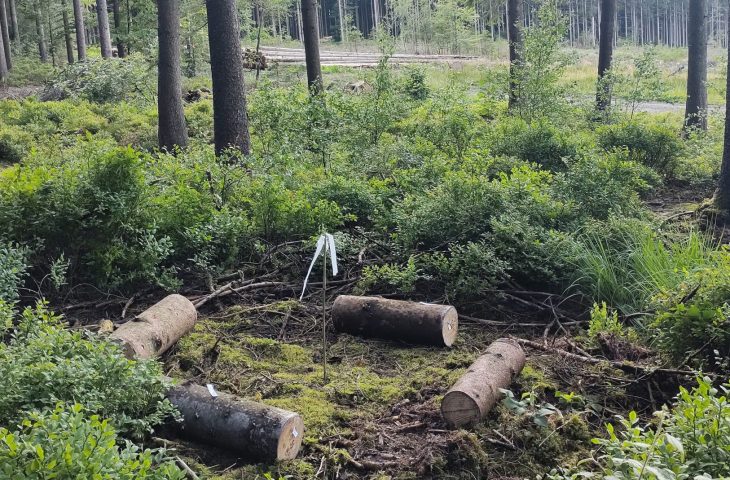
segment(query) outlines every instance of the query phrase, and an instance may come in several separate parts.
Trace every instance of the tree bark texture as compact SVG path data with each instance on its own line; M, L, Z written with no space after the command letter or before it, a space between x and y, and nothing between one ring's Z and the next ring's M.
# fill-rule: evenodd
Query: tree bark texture
M229 394L216 392L215 398L206 387L189 383L171 388L167 395L171 403L180 411L183 421L177 426L182 436L199 442L216 446L236 452L253 459L268 460L290 460L296 457L300 448L304 431L304 425L300 416L295 413L251 401L244 400Z
M0 34L0 82L3 82L7 80L9 72L6 63L5 55L4 50L4 42Z
M125 58L127 55L127 50L126 46L122 40L120 35L121 29L121 17L120 4L121 0L113 0L113 15L115 30L116 44L117 42L118 58Z
M523 46L523 39L522 28L524 15L523 8L523 0L508 0L507 4L509 24L508 26L509 46L510 74L509 108L511 109L515 107L519 100L518 86L516 76L522 59L521 54Z
M601 12L598 69L598 80L596 106L599 112L604 112L611 106L611 85L607 78L607 75L611 68L613 53L615 25L616 0L601 0Z
M15 41L19 40L19 32L17 10L15 0L8 0L7 4L8 8L8 12L10 16L11 36L11 40Z
M12 62L11 45L10 24L9 22L7 8L4 0L0 0L0 33L2 36L4 53L6 66L8 70L12 70Z
M188 141L187 128L184 113L182 96L180 46L180 0L158 0L158 27L159 49L158 84L158 115L159 119L158 132L159 148L172 152L176 146L185 147Z
M229 148L236 148L245 155L250 154L250 138L247 111L242 52L240 42L240 30L235 0L206 0L213 90L214 118L214 137L216 154L221 155Z
M41 62L46 63L48 60L48 53L47 48L44 28L41 8L39 3L35 3L35 18L37 38L39 51L39 55Z
M483 419L487 414L502 397L500 388L508 388L514 379L522 370L526 361L525 353L519 344L509 339L499 339L488 347L486 353L478 358L443 398L441 408L442 416L450 426L455 427L476 423Z
M304 45L308 84L311 93L317 94L322 91L323 87L319 47L319 34L317 0L302 0L302 15L303 41Z
M106 59L112 58L113 55L108 14L107 0L96 0L97 19L99 32L99 39L102 57Z
M79 61L84 61L86 58L86 50L87 42L85 34L86 30L82 5L80 0L73 0L74 16L76 35L78 58Z
M706 19L706 0L690 0L689 5L688 34L688 68L687 93L685 119L685 129L707 129L707 42Z
M458 315L456 309L450 306L391 300L377 297L339 296L334 303L332 311L333 324L337 331L357 335L390 339L411 343L441 346L451 346L456 338L458 331Z
M724 148L718 188L715 194L715 202L716 206L727 214L730 213L730 73L727 78L725 122L724 141ZM730 35L730 15L728 15L728 32ZM730 36L728 39L728 55L730 55Z
M67 0L62 0L61 7L62 5L62 15L64 34L67 56L67 61L69 64L73 64L75 60L73 44L71 34L71 30L69 18L68 13L68 7Z
M167 297L122 326L109 336L111 340L119 342L128 358L145 359L155 358L163 353L171 347L183 336L192 330L197 320L197 311L191 302L186 298L180 295L175 294Z

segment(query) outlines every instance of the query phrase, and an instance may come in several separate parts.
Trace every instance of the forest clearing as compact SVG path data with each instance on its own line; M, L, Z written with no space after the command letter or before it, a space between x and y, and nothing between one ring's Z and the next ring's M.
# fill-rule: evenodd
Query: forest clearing
M727 245L730 204L730 133L727 110L730 4L716 0L479 0L475 2L408 0L155 0L0 0L0 479L382 479L701 480L730 478L730 254Z

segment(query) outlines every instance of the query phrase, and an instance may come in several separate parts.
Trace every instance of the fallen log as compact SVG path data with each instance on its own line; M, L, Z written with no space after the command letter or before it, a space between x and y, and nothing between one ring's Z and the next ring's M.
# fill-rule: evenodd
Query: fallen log
M109 336L110 340L120 342L126 356L131 359L147 359L159 356L176 343L180 338L193 329L197 318L197 310L188 299L180 295L174 294L165 298L119 328Z
M509 339L499 339L489 346L485 354L481 356L471 365L467 371L446 394L442 401L441 408L442 416L450 426L457 427L478 422L485 417L502 396L499 388L506 388L510 386L515 376L519 374L524 366L526 361L525 353L518 343Z
M338 297L334 303L332 311L333 324L337 331L357 335L384 338L420 344L443 346L452 346L458 331L458 316L456 308L449 306L393 300L377 297L343 296Z
M167 394L167 398L180 412L183 420L176 426L181 435L192 440L237 452L247 457L265 460L290 460L296 457L301 446L304 429L303 421L298 414L277 408L246 400L225 393L211 392L208 388L190 383L171 387Z

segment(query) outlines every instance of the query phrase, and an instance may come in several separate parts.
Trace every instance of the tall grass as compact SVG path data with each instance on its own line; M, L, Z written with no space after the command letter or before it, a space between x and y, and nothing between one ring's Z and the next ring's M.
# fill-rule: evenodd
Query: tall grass
M655 295L675 289L692 273L716 262L717 248L707 236L696 231L674 238L669 235L662 235L641 221L610 221L604 229L586 228L578 236L572 263L577 273L573 286L597 302L606 302L626 314L639 312L649 307Z

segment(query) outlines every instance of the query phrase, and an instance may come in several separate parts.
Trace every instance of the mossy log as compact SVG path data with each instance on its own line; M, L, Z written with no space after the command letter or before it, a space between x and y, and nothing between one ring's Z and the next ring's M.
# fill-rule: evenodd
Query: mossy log
M247 401L226 393L217 393L214 397L206 387L190 383L186 383L172 388L168 391L167 398L180 412L183 419L177 428L182 436L198 442L216 446L239 453L248 458L264 460L290 460L296 457L301 446L304 430L303 422L299 414L251 401Z
M131 359L148 359L157 357L174 345L180 338L192 330L197 319L197 310L188 299L180 295L174 294L165 298L142 313L132 320L124 324L109 336L110 340L115 341L121 344L126 356Z
M356 335L392 339L410 343L443 346L452 346L458 331L458 315L456 309L451 306L392 300L378 297L339 296L334 303L332 312L333 324L337 331Z
M481 356L471 365L467 371L445 395L441 405L442 416L450 426L457 427L478 422L486 416L502 396L499 388L508 388L514 379L522 370L526 361L525 353L519 344L509 339L499 339L488 347L485 354Z

